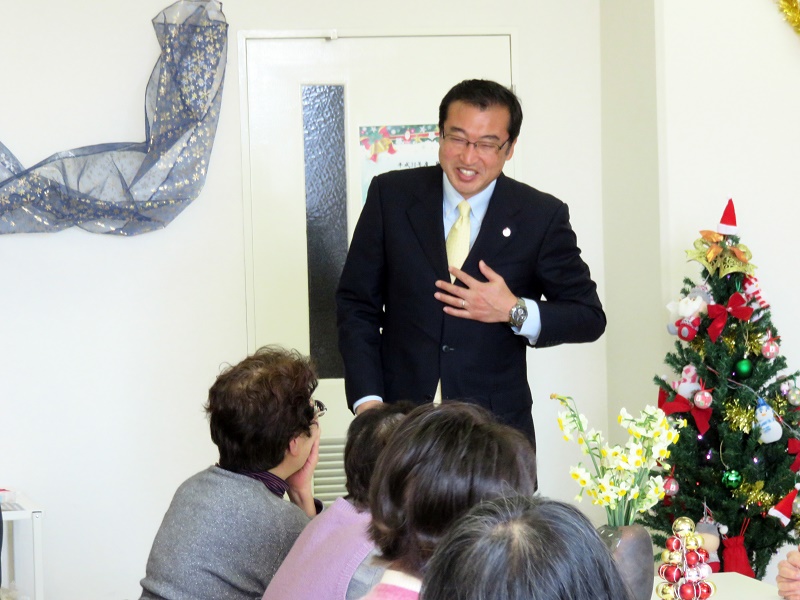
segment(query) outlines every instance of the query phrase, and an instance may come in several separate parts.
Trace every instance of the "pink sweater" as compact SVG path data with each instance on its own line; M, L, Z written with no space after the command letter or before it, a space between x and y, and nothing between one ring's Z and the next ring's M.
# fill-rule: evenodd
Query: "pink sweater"
M421 581L414 577L398 571L386 570L379 584L366 596L361 600L418 600L421 587Z
M339 498L305 527L270 583L262 600L344 600L351 578L361 563L375 547L366 534L370 520L370 512L358 512L355 507L343 498Z

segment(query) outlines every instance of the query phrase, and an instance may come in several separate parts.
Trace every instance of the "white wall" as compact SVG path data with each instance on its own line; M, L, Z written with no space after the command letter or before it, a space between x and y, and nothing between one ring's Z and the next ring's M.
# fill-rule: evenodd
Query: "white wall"
M222 361L236 361L246 353L243 288L242 220L237 178L239 141L236 111L224 110L204 194L166 230L130 239L93 235L76 229L53 234L7 236L0 239L0 279L5 282L0 297L0 313L5 315L0 353L1 376L0 477L3 486L23 490L45 508L44 533L45 591L52 598L134 598L154 532L177 484L215 459L201 405ZM149 20L163 7L153 0L138 3L54 2L6 5L0 27L0 53L6 57L0 116L2 140L27 167L54 152L87 144L144 140L143 92L159 49Z
M605 278L608 327L606 331L609 411L612 418L623 407L634 411L656 403L657 389L651 380L671 343L661 323L665 319L657 257L660 250L656 43L654 7L652 2L602 2L601 6L602 144ZM624 429L612 426L609 436L614 443L626 443L629 436Z
M781 12L770 2L743 3L720 0L698 3L685 0L658 3L663 37L660 52L663 66L661 120L663 145L662 168L664 198L667 209L664 252L674 256L668 276L672 294L677 294L683 273L698 274L696 263L685 264L680 259L698 236L697 229L715 228L728 198L734 198L742 241L751 249L765 296L771 302L774 322L782 331L782 349L792 364L800 364L800 324L790 316L800 285L788 269L794 260L787 248L796 232L795 222L800 214L797 179L800 129L794 100L800 95L800 37L783 21Z
M716 229L728 198L734 198L741 241L751 249L764 295L772 306L773 321L781 333L781 352L787 357L790 369L800 367L800 323L793 313L800 287L792 267L797 260L791 250L800 214L797 172L800 126L795 105L800 93L800 38L785 21L774 2L660 0L656 3L659 68L659 115L661 152L663 303L677 298L685 274L697 278L701 267L696 263L686 263L684 250L691 248L701 229ZM774 583L774 561L764 580Z
M174 490L182 480L216 459L201 406L221 363L238 361L246 352L237 36L239 30L265 29L378 28L384 31L427 28L517 28L518 91L527 115L517 151L518 178L567 200L585 257L603 291L603 245L600 177L599 18L597 2L567 3L558 0L432 3L415 0L390 5L365 1L284 3L276 0L243 0L223 5L230 27L227 81L218 131L206 186L198 200L163 231L128 239L88 234L78 229L51 234L0 237L0 313L5 317L0 346L0 486L22 489L44 507L45 589L50 600L135 598L151 542ZM159 50L149 22L167 3L156 2L46 1L4 3L0 29L3 83L0 99L0 139L27 167L60 150L91 144L144 139L143 93ZM575 395L593 425L606 426L605 347L602 343L532 352L531 371L536 405L542 486L546 493L569 499L575 494L566 469L579 458L577 449L560 440L554 425L556 405L547 398L552 391Z

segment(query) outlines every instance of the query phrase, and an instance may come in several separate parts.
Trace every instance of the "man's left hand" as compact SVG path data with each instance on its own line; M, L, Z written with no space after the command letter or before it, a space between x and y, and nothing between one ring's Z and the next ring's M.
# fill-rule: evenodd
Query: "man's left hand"
M491 269L482 259L479 263L480 272L487 278L486 282L479 281L456 267L450 267L448 271L467 287L458 286L438 279L435 284L441 290L434 294L436 299L445 304L444 312L452 316L480 321L488 323L501 322L508 322L510 309L517 303L517 298L510 290L506 284L504 278Z

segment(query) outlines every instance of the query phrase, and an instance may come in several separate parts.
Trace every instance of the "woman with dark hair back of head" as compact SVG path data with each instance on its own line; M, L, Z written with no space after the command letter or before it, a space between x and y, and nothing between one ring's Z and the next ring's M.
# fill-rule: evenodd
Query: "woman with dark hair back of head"
M318 459L319 419L324 413L324 404L311 398L318 381L310 359L296 352L277 347L265 347L220 373L210 390L205 408L209 418L211 438L219 450L219 462L187 479L177 490L156 535L142 582L144 599L191 598L195 600L248 600L261 595L301 531L322 506L313 499L311 478Z
M376 549L367 532L370 518L368 503L368 490L377 459L393 432L414 408L414 404L403 402L392 404L383 404L356 417L349 425L344 453L344 463L348 496L339 498L303 530L264 594L263 600L309 599L318 600L355 600L363 597L379 580L386 566L375 559ZM314 566L313 578L308 576L309 564Z
M423 405L414 410L397 429L379 458L370 488L369 498L372 515L370 534L389 566L381 582L366 598L373 600L388 598L416 599L427 561L452 523L480 501L507 495L533 495L536 490L536 458L531 442L516 429L497 423L489 412L475 405L448 401L441 405Z
M421 600L633 600L618 571L613 558L591 523L577 508L565 503L538 497L511 497L480 503L455 524L441 542L430 561L425 574Z

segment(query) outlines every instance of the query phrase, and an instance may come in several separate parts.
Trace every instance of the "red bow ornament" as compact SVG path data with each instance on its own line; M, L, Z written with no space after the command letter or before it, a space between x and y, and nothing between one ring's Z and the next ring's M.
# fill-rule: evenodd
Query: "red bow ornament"
M712 408L707 408L703 409L696 406L683 396L676 394L672 401L667 401L667 393L664 389L659 389L658 406L667 415L679 412L690 412L695 422L698 431L702 436L708 431Z
M748 321L752 315L754 310L752 307L747 306L747 300L743 294L737 292L730 296L727 306L723 306L719 304L708 305L707 312L712 321L708 328L708 333L712 342L716 343L726 324L729 313L738 319L744 321Z

